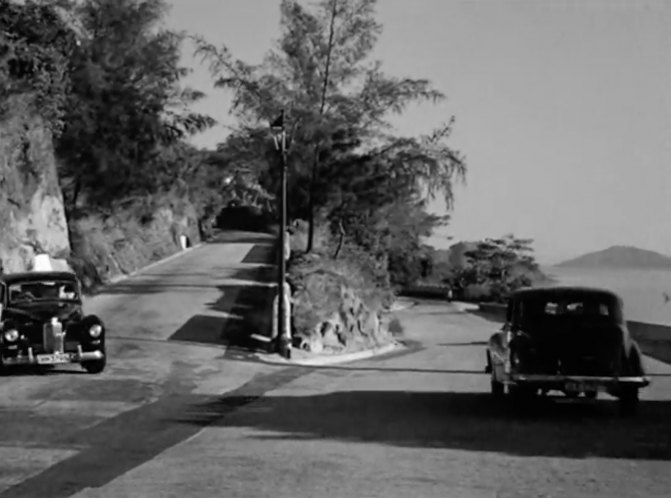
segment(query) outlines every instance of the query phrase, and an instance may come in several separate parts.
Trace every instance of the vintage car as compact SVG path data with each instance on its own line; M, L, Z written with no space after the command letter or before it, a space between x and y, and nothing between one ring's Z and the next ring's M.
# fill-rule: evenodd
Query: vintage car
M651 383L644 370L642 354L637 344L631 337L624 319L622 299L613 292L594 288L559 286L540 288L529 288L516 291L509 297L505 322L501 330L492 335L488 343L486 372L491 373L491 393L497 397L507 394L521 406L538 394L545 395L555 390L570 398L596 399L599 392L604 392L619 399L623 413L633 413L638 406L639 390Z
M0 368L22 365L48 366L62 364L79 363L88 373L101 373L106 366L105 327L100 318L94 315L85 315L83 311L80 283L74 273L46 271L0 275Z

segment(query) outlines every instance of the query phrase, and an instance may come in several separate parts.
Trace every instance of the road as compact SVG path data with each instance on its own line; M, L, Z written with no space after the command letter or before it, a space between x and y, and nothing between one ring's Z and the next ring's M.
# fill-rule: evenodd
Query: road
M642 396L641 414L635 419L620 419L613 402L605 398L594 405L552 404L540 408L533 416L521 418L488 396L488 378L484 373L484 342L497 325L444 304L423 303L399 314L409 346L406 352L335 367L282 367L261 363L217 345L217 335L236 318L228 312L241 293L239 285L249 285L251 264L245 255L252 245L231 239L227 243L211 244L155 268L90 302L91 307L116 320L112 333L113 363L101 376L57 374L3 378L0 419L0 451L5 464L0 472L0 498L36 496L90 498L125 497L428 497L669 497L671 486L671 366L648 359L654 383Z

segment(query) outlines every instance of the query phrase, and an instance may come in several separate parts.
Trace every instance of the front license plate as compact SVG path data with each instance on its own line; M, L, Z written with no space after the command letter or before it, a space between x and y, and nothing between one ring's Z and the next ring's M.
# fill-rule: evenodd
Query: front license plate
M55 353L53 354L47 354L37 355L37 363L42 365L47 364L55 364L70 363L71 359L71 355L68 353Z

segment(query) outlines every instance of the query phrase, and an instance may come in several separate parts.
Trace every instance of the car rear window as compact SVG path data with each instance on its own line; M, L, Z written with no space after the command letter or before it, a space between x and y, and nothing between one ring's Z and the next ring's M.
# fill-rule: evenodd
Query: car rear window
M600 317L607 318L612 318L614 315L613 307L608 302L595 299L567 299L563 300L557 299L555 300L548 300L543 303L543 315L548 316L582 317L589 318L596 318Z

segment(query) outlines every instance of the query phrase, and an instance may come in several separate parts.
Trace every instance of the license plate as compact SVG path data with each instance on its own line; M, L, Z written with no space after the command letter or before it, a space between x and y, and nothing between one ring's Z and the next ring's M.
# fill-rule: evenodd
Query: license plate
M53 354L48 354L36 355L37 363L42 365L47 364L55 364L70 363L71 359L71 355L68 353L55 353Z
M577 392L592 391L597 390L597 386L595 384L586 382L568 381L570 382L566 382L565 387L566 391L573 392Z

